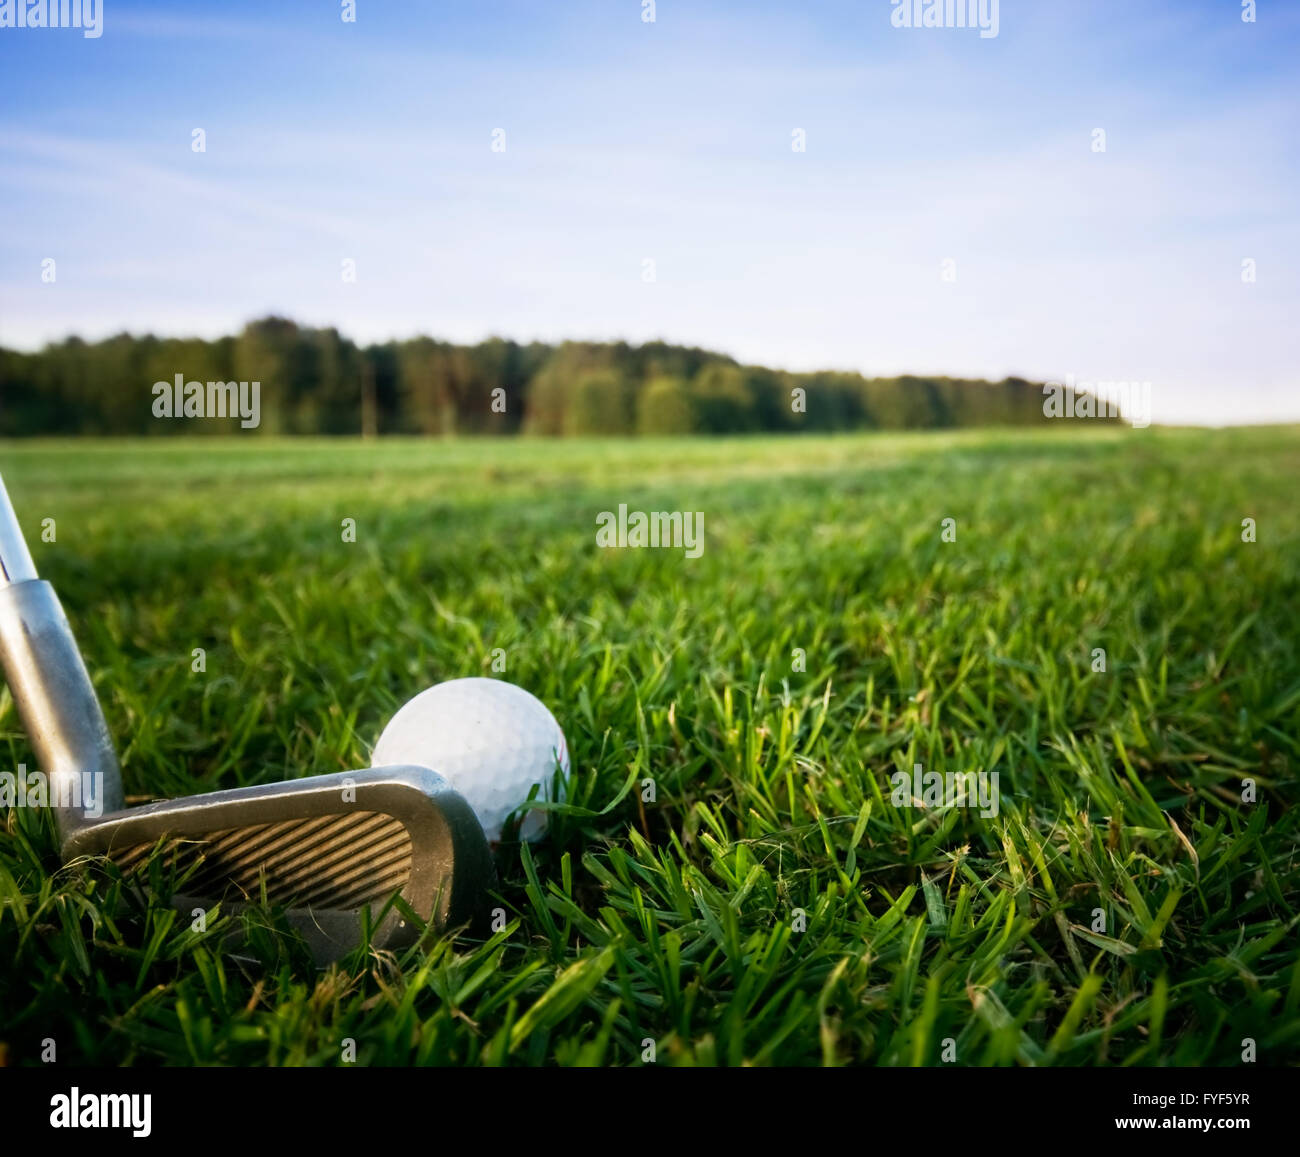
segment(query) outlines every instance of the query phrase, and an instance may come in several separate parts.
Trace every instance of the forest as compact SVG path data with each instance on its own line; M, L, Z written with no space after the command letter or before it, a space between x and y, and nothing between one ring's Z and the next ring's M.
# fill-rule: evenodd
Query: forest
M238 335L211 340L122 334L92 343L73 336L32 353L0 349L0 436L228 434L241 430L238 417L177 420L155 414L155 384L181 377L188 383L260 382L260 416L253 434L376 435L528 434L546 436L609 436L940 428L1037 424L1044 421L1042 386L1015 377L996 382L924 376L872 377L844 371L794 372L742 364L723 354L656 341L638 345L621 342L520 343L499 338L463 346L425 337L361 346L331 328L308 328L277 316L249 322Z

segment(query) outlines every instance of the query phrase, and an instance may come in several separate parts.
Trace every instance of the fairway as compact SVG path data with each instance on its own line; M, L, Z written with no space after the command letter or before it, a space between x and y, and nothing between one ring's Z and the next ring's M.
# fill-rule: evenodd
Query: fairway
M555 713L567 736L574 773L542 843L498 850L500 929L489 938L435 938L399 954L361 952L321 974L271 909L212 916L200 932L159 898L135 899L106 865L62 866L47 813L13 808L0 837L0 1064L37 1064L48 1036L66 1063L339 1064L350 1038L359 1064L1236 1065L1295 1063L1300 1054L1300 739L1300 427L1180 430L1059 423L1053 429L717 439L163 439L0 442L0 464L42 574L59 588L118 744L130 803L366 766L382 726L415 692L445 679L493 674L529 689ZM620 508L702 513L703 551L597 547L597 517ZM891 775L923 772L997 774L996 810L896 800ZM0 771L32 759L7 688L0 690ZM248 962L217 951L231 920L246 924Z

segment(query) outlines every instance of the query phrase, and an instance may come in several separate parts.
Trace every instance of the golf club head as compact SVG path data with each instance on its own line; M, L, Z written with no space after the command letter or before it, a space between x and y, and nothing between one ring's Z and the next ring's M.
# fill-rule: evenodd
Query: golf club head
M3 482L0 478L0 662L41 772L46 775L65 860L106 855L138 882L155 849L165 856L179 886L171 901L185 913L221 900L231 907L262 898L283 908L321 965L356 948L369 919L373 946L397 947L415 940L420 929L389 902L396 895L421 919L439 929L476 921L496 871L483 829L469 804L435 771L419 766L381 767L218 792L125 809L118 759L100 705L64 612L50 583L39 579Z
M62 845L65 862L88 855L108 857L127 875L137 875L157 848L178 882L171 903L185 914L221 900L228 910L259 899L284 908L290 924L303 936L316 962L323 965L352 951L362 940L364 910L370 911L372 946L397 948L414 942L421 929L388 902L395 894L424 921L439 929L477 922L496 871L480 822L466 801L436 772L420 766L395 766L352 771L163 801L110 814L71 833Z

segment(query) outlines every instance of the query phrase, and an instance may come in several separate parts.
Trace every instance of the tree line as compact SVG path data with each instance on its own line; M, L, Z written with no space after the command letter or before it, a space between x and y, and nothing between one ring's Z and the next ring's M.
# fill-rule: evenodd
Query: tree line
M795 373L741 364L720 353L663 343L521 343L495 338L471 346L422 337L360 347L333 328L307 328L276 316L250 322L238 335L211 340L119 335L94 343L71 337L30 354L0 348L0 435L129 435L229 433L240 429L238 418L190 422L159 421L154 408L154 383L261 381L261 422L254 434L431 434L521 433L549 436L774 432L1020 425L1044 422L1042 387L1014 377L998 382L915 376L872 378L848 372Z

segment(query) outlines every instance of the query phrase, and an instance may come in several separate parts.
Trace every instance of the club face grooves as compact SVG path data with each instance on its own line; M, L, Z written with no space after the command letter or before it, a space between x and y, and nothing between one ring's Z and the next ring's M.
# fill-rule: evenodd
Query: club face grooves
M401 947L418 937L420 926L389 902L396 896L424 922L438 929L477 922L495 878L495 866L479 821L466 801L430 768L407 765L332 774L155 803L108 814L76 830L64 843L64 859L105 856L136 884L147 886L157 868L156 851L175 906L184 913L222 901L225 912L262 900L282 909L321 965L337 959L358 945L367 926L373 947Z
M404 825L396 818L372 812L227 829L196 839L171 839L160 850L167 872L175 871L182 891L218 899L260 900L264 881L266 902L275 905L346 910L383 902L406 886L411 874L412 841ZM141 843L110 856L125 874L133 874L149 860L157 844Z

